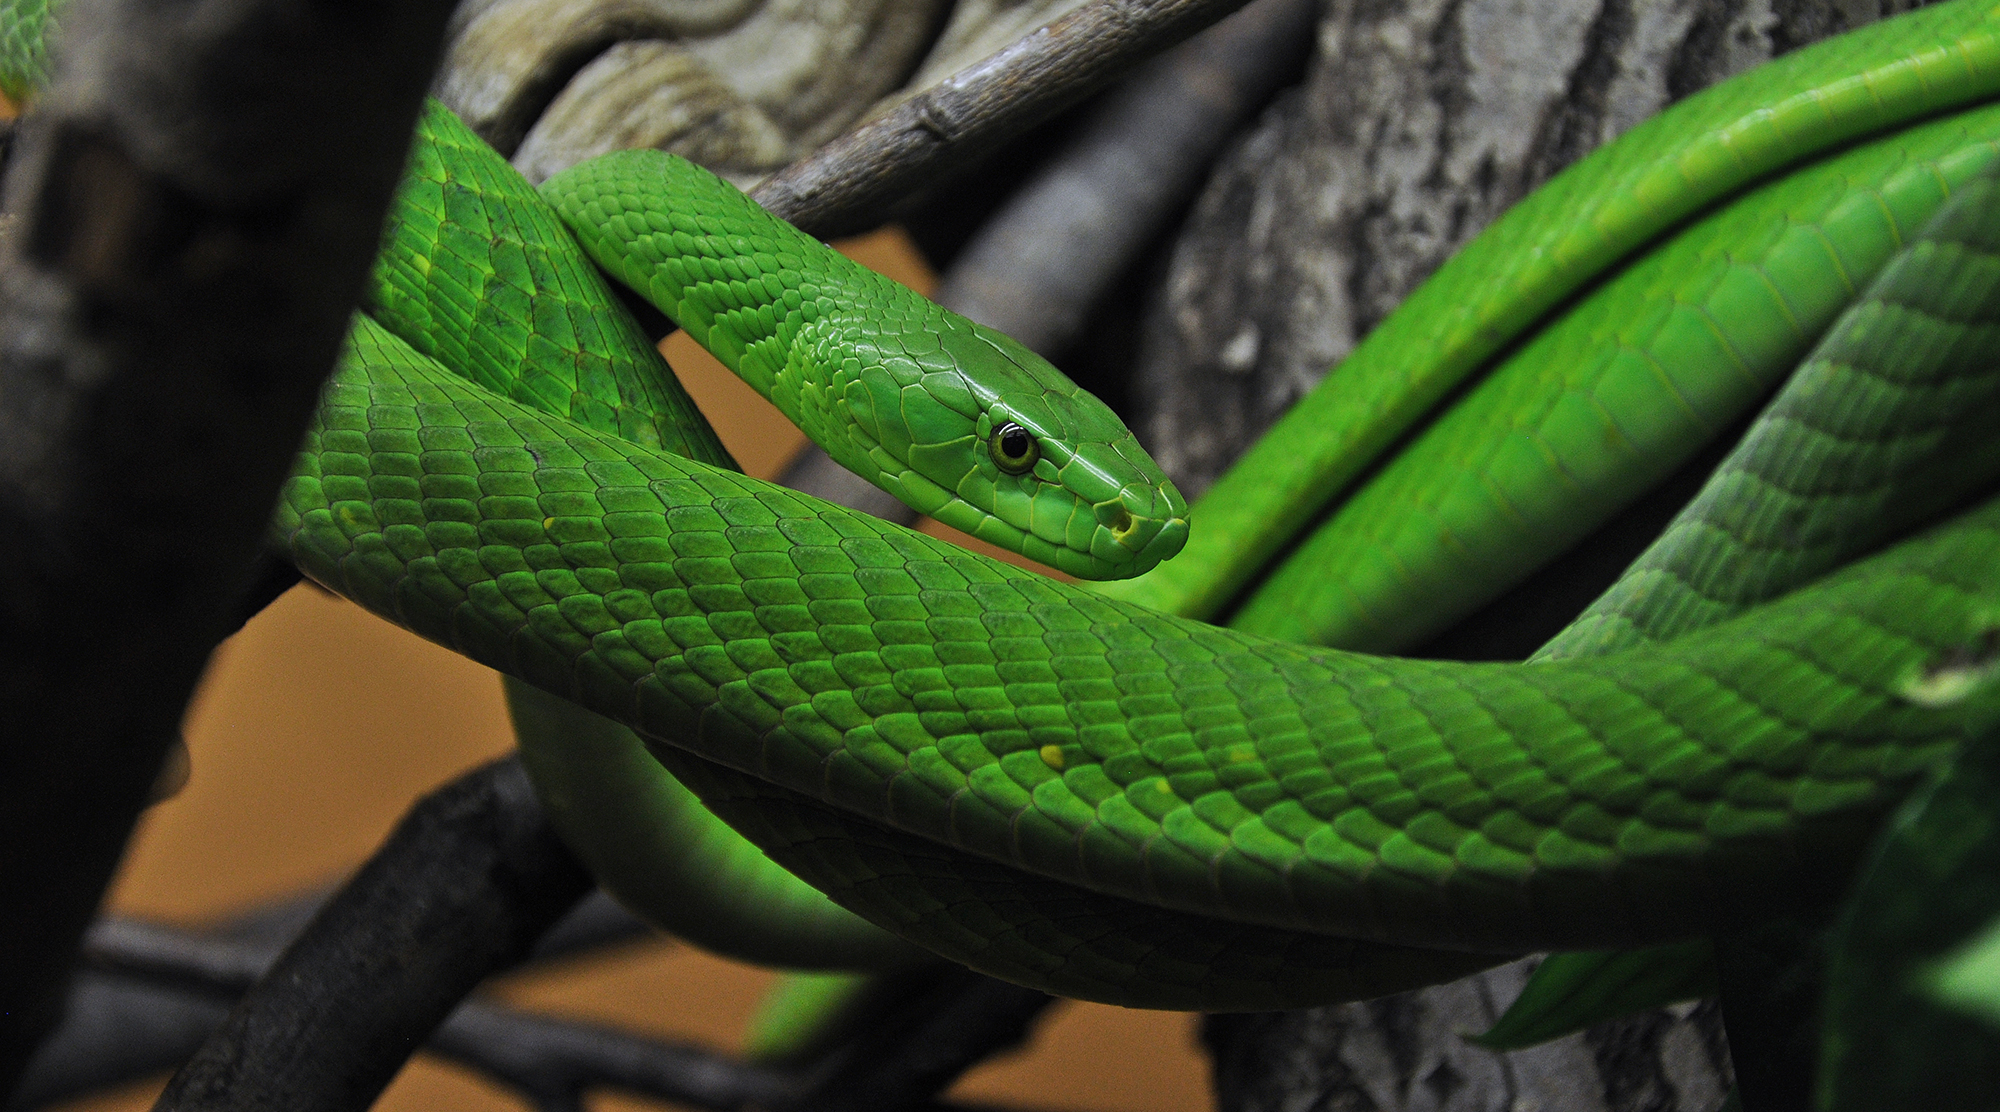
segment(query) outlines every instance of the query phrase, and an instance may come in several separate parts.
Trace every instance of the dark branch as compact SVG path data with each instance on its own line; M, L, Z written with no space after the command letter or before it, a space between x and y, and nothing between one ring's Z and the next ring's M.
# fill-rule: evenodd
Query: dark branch
M607 1027L537 1016L474 998L459 1005L430 1038L427 1050L485 1073L545 1109L576 1108L586 1091L608 1088L718 1112L752 1107L819 1110L858 1106L945 1109L932 1098L971 1065L1018 1044L1051 999L960 970L925 969L884 993L885 1004L856 1019L854 1037L823 1053L809 1069L741 1063L702 1048L648 1039ZM282 901L214 931L191 931L126 919L105 919L85 937L85 967L71 995L69 1020L37 1055L11 1110L29 1109L156 1073L181 1063L222 1024L236 996L267 973L292 932L324 902L323 892ZM632 938L645 928L600 892L587 899L542 938L531 957L543 959Z
M810 1072L810 1081L791 1108L798 1112L843 1112L926 1107L973 1065L1024 1044L1034 1024L1055 1001L1044 993L1013 985L955 966L925 966L894 979L904 983L890 986L891 1007L859 1017L846 1044L832 1048Z
M593 892L561 919L535 943L529 957L529 963L551 960L603 947L641 939L660 937L656 930L636 917L601 890Z
M137 0L79 0L65 11L65 52L54 88L23 123L7 184L8 237L0 263L0 529L9 539L0 569L0 704L7 726L0 767L0 890L18 896L0 933L0 1092L11 1092L28 1053L57 1018L72 957L168 748L199 670L245 592L266 522L370 261L450 6L447 1L359 5L297 0L225 0L165 5Z
M883 116L827 144L760 186L752 195L767 209L823 239L864 231L883 223L890 207L920 185L932 182L1105 86L1146 59L1191 36L1241 6L1244 0L1096 0L918 95Z
M365 1110L413 1052L480 981L525 959L537 939L590 890L590 877L550 830L517 761L507 760L477 770L422 800L357 876L335 896L169 1085L158 1108Z
M730 1112L739 1108L782 1108L797 1086L793 1077L779 1071L739 1062L697 1046L660 1042L600 1026L527 1015L476 999L463 1004L431 1039L431 1051L481 1071L521 1091L543 1107L573 1106L585 1089L608 1087L696 1108Z
M1077 338L1090 310L1199 187L1223 146L1278 90L1301 76L1311 44L1317 5L1310 0L1259 0L1146 65L1088 111L1074 137L979 231L946 273L934 297L940 304L1000 330L1052 359Z
M64 1022L34 1056L10 1110L33 1108L174 1069L189 1059L222 1024L236 998L261 976L327 901L328 891L282 899L210 931L192 931L123 918L103 918L85 935L84 966L71 990ZM729 1108L741 1104L711 1080L737 1067L714 1055L690 1058L687 1048L638 1040L614 1031L528 1016L475 1001L460 1006L433 1037L431 1049L487 1071L529 1093L541 1093L582 1078L703 1107ZM528 960L544 961L648 936L652 931L600 891L587 898L538 941ZM485 1053L464 1050L473 1034L496 1040ZM771 1090L781 1081L766 1079L755 1092ZM631 1062L643 1049L652 1056L639 1064Z

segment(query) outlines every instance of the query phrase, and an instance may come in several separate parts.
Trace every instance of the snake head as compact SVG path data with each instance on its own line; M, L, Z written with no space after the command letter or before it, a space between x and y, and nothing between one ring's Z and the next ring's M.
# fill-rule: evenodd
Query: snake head
M840 330L845 356L831 378L832 400L851 417L851 450L829 452L913 507L954 528L1082 579L1121 579L1141 574L1179 551L1188 536L1187 502L1111 410L1025 346L1001 333L924 302L920 319L885 328L882 319ZM861 467L843 456L866 455L869 466Z
M1188 536L1187 503L1113 412L1019 342L956 314L826 249L708 172L661 151L626 151L594 158L549 179L541 188L594 260L671 317L841 463L918 511L981 539L1083 579L1121 579L1141 574L1179 551Z

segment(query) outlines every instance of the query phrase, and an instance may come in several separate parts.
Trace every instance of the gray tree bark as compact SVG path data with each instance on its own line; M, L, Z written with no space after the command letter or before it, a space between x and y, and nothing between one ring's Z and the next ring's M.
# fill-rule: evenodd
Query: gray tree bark
M1214 1057L1218 1107L1226 1112L1570 1112L1625 1110L1680 1112L1720 1108L1732 1076L1717 1007L1712 1001L1645 1013L1598 1025L1578 1035L1512 1053L1489 1053L1462 1038L1490 1026L1525 982L1534 963L1527 960L1429 990L1361 1003L1291 1012L1209 1017L1202 1035Z

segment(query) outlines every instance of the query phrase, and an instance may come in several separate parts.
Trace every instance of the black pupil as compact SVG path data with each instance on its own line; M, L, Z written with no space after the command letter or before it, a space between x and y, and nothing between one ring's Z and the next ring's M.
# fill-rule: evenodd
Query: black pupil
M1025 457L1030 447L1030 436L1024 429L1018 426L1012 426L1002 431L1000 439L1001 452L1010 460L1018 460Z

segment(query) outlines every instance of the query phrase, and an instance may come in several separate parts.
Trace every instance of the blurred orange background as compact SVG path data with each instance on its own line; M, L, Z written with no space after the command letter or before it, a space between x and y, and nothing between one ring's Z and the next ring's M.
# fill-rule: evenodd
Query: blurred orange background
M184 723L193 769L187 788L147 813L108 901L111 911L192 925L210 922L263 901L327 883L350 871L376 846L416 796L512 747L497 675L305 585L289 592L217 651ZM1044 1020L1028 1052L975 1069L950 1092L959 1099L1079 1112L1193 1112L1209 1107L1207 1064L1195 1046L1193 1016L1068 1003ZM636 1032L734 1050L754 1004L776 974L723 960L660 938L504 978L494 989L514 1005L621 1026ZM774 477L805 441L773 408L677 333L662 348L735 457L753 475ZM421 1056L392 1084L379 1109L519 1110L529 1106L472 1074ZM839 245L862 262L926 292L933 279L902 237L892 231ZM71 1111L147 1109L164 1078L63 1106ZM599 1110L667 1107L619 1094L599 1093L590 1106ZM927 521L925 531L951 533Z

